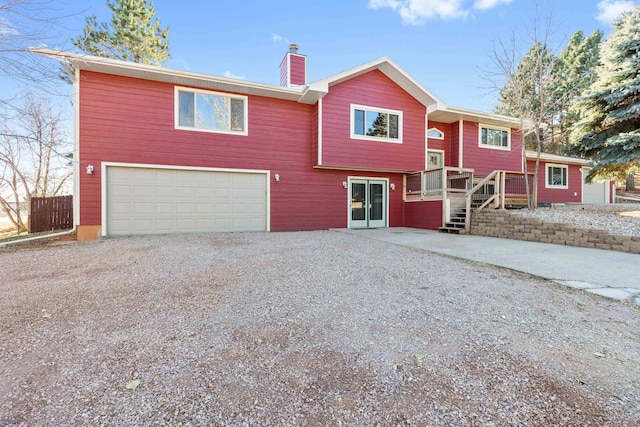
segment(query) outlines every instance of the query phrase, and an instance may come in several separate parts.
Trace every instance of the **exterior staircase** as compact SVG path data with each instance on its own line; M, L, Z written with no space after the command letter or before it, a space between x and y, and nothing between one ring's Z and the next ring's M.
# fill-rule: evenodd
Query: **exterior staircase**
M467 209L465 204L458 204L454 207L453 202L450 217L450 221L446 222L444 227L439 227L439 232L455 234L466 234L467 232L465 228L467 221ZM471 213L484 203L484 198L480 197L472 197L470 208Z
M467 213L466 208L463 208L456 210L455 215L453 212L451 215L450 221L445 223L445 226L439 228L439 232L443 233L460 234L466 234L465 226Z

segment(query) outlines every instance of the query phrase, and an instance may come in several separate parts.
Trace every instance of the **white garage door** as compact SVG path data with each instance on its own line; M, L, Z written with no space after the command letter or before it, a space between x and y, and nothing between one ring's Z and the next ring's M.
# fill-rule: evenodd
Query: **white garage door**
M234 231L267 231L267 173L257 173L150 168L107 166L106 171L106 211L108 235L155 234L207 231L227 232Z
M599 182L594 182L590 183L585 183L583 187L583 199L582 203L587 204L603 204L607 203L607 183Z
M584 182L583 187L582 204L604 204L609 203L609 193L608 189L609 183L607 182L595 182L588 183ZM583 181L591 169L592 168L584 167L583 170Z

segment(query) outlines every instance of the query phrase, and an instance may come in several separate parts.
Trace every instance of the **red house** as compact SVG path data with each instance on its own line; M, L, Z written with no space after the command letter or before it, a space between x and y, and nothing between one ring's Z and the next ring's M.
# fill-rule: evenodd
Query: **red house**
M272 231L404 226L437 229L450 219L453 209L464 205L465 196L478 183L486 186L477 194L489 194L488 189L503 188L502 203L506 203L518 180L524 182L521 140L515 119L448 106L388 58L381 58L313 83L306 82L306 59L293 44L281 63L281 87L47 49L33 49L37 53L69 63L75 70L74 88L75 130L75 221L79 240L95 239L99 236L207 231ZM567 175L572 195L574 173Z

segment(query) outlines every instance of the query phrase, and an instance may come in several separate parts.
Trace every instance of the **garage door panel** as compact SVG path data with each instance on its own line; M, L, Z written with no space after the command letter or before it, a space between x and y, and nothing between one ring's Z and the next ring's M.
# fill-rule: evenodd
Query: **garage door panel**
M122 215L128 215L131 213L132 205L129 203L123 203L115 202L111 204L111 209L115 214Z
M155 195L159 198L174 198L176 194L176 190L175 186L163 185L156 185L155 188Z
M199 231L265 231L267 223L266 196L267 174L217 171L204 171L143 168L133 168L109 166L107 170L107 231L109 235L168 233Z
M175 182L180 185L187 185L191 186L195 185L197 172L193 171L179 170L175 172Z
M129 173L130 179L134 182L141 184L148 183L155 183L155 177L154 170L137 168L131 168Z
M155 207L154 203L150 202L136 202L133 206L133 212L136 214L151 214L155 211L154 207Z
M199 199L207 199L211 198L214 194L213 189L210 187L200 187L200 186L196 188L196 197Z
M155 211L157 214L164 215L174 215L175 213L175 204L171 202L156 202L155 205Z
M213 214L214 210L214 204L212 203L197 203L196 206L196 213L199 215L205 214L209 215Z
M195 188L193 186L189 186L179 185L176 189L176 198L178 199L182 199L193 200L196 196Z
M156 231L161 233L163 232L166 233L173 233L175 229L175 219L173 218L160 218L155 220L155 229L156 229L161 231Z
M153 185L142 185L138 184L133 186L133 195L136 199L137 198L143 197L152 199L155 195L155 189Z

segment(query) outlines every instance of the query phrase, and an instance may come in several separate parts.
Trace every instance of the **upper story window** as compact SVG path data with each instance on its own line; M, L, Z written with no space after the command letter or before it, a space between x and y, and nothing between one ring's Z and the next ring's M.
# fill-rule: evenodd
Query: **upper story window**
M247 112L248 104L246 96L235 95L185 88L175 87L175 128L182 129L197 130L211 132L233 134L247 135Z
M402 143L402 112L400 111L382 109L351 104L351 138L373 140L398 143Z
M568 189L568 165L550 164L546 164L546 175L545 188L551 188Z
M510 129L506 128L491 126L480 125L479 134L479 145L480 147L504 150L510 150Z
M444 139L444 133L438 129L436 128L430 128L427 132L427 136L428 138L439 139Z

